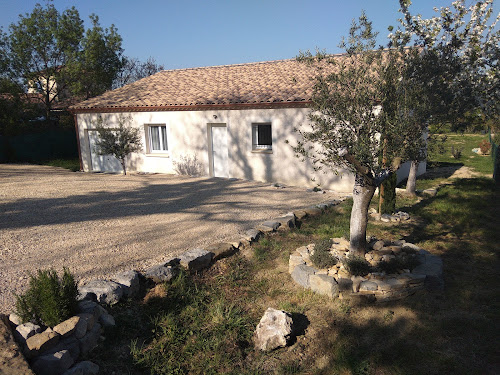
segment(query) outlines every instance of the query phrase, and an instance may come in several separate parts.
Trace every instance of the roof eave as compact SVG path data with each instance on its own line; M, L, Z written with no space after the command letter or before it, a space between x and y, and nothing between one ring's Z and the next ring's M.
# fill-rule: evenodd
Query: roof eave
M298 101L267 102L249 103L240 103L218 104L186 105L145 106L127 106L121 107L117 106L105 107L83 107L69 108L69 111L74 114L85 113L105 113L128 112L148 112L171 111L194 111L217 110L257 109L295 108L303 108L307 107L311 104L311 100L302 100Z

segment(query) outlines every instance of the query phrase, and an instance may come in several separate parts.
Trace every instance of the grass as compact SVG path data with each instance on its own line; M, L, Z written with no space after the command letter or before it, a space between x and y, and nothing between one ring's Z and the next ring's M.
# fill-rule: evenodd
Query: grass
M105 333L106 340L87 358L99 364L101 374L382 374L500 374L500 358L497 348L500 331L500 286L497 280L500 273L498 215L500 208L499 191L491 178L454 179L440 189L436 197L424 199L398 198L397 205L411 214L414 220L398 224L369 222L367 234L390 240L405 239L443 258L445 290L419 294L398 302L375 305L359 305L347 300L331 300L293 284L288 272L288 257L296 248L329 237L341 237L348 233L351 204L350 200L318 217L307 220L300 228L287 232L279 232L266 237L250 248L214 264L211 268L191 277L181 274L173 283L148 290L140 301L129 301L111 308L118 325ZM296 339L291 346L266 353L254 351L252 343L253 330L267 307L279 308L290 312L298 323ZM427 180L433 187L444 178Z
M70 170L74 172L79 171L80 169L80 163L78 158L73 158L69 159L53 159L37 162L35 163L37 164L51 166L55 167L59 167Z

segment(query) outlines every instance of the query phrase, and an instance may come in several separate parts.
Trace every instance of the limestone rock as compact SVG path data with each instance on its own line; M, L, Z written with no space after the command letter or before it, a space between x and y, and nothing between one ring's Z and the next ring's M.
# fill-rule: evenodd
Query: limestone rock
M278 218L277 218L274 220L280 223L278 230L282 231L283 230L288 230L295 227L295 216L293 215L289 215Z
M352 285L352 291L355 293L359 292L361 283L364 281L364 278L360 276L352 276L351 279L353 284Z
M113 280L123 286L122 287L124 296L132 298L136 296L139 292L140 288L140 275L137 271L129 270L130 271L125 271L118 274L113 277Z
M375 242L372 247L373 250L377 251L381 249L385 246L385 242L383 240L379 240Z
M306 214L305 210L296 210L298 211L294 211L293 213L297 220L299 220L299 221L303 219L307 216L307 212Z
M305 209L304 210L308 216L317 216L321 214L322 212L322 210L314 206L310 207Z
M289 258L289 273L292 273L296 266L300 265L301 264L305 264L305 262L301 255L297 252L293 253L292 253Z
M70 354L68 350L63 350L53 354L44 355L37 358L33 363L32 367L37 375L59 375L63 374L66 370L70 368L74 361Z
M13 325L17 326L23 324L22 318L18 315L14 313L11 313L9 316L9 320Z
M274 232L275 231L279 228L280 224L279 222L270 220L262 223L255 229L257 229L264 233Z
M93 293L97 298L98 302L107 304L112 305L117 303L123 295L123 287L119 284L113 281L105 280L93 280L79 288L79 293L83 295L89 293Z
M97 346L101 331L101 326L99 323L95 323L90 331L88 331L86 335L78 341L80 341L80 351L82 355L86 354Z
M81 318L75 330L75 336L78 338L82 338L86 333L92 329L96 321L95 316L92 314L86 313L82 313L77 315Z
M156 283L164 282L168 282L177 275L177 268L170 266L166 266L163 264L158 264L160 265L153 266L144 271L144 276L149 279Z
M309 276L309 282L311 290L318 293L329 297L334 298L338 297L339 291L338 283L333 277L323 274L314 274Z
M181 266L185 268L190 272L195 272L208 267L212 260L214 254L206 250L197 248L198 249L192 249L185 252L179 256Z
M93 315L96 321L98 320L100 315L103 311L104 310L105 311L99 304L93 301L89 301L85 300L86 301L80 301L78 304L78 310L82 313L87 313Z
M42 332L42 331L41 327L30 322L29 322L17 326L14 332L14 335L17 341L24 344L28 338L38 333Z
M105 313L100 316L99 321L104 327L111 327L116 325L114 317L110 314L109 313Z
M80 344L78 339L74 336L71 336L64 339L60 340L58 344L52 348L42 353L43 355L50 354L54 354L63 350L68 350L72 358L76 361L80 354Z
M254 336L254 342L256 349L264 351L270 351L280 347L286 346L292 334L293 323L291 315L285 311L268 308L257 326Z
M301 265L296 266L294 270L292 271L291 276L294 281L305 288L310 288L309 279L310 275L314 275L316 270L312 267L308 266L304 264L299 264Z
M435 188L429 188L422 191L422 194L431 197L435 197L437 194L437 189Z
M96 364L90 361L83 361L78 363L65 372L64 373L63 375L97 375L99 372L99 366Z
M77 326L79 322L82 318L78 316L74 316L62 322L54 327L53 330L59 334L62 338L67 337L73 333L76 329Z
M236 250L239 246L239 245L235 248L233 244L231 243L218 243L209 246L205 249L209 252L213 253L213 259L216 260L232 255Z
M250 242L258 241L262 234L263 233L259 230L255 229L251 229L247 231L244 237L244 239Z
M35 355L40 352L48 350L56 345L59 341L60 335L49 328L45 331L34 335L30 337L26 340L26 344L30 355Z
M378 288L378 284L372 281L362 281L359 288L359 291L376 291Z

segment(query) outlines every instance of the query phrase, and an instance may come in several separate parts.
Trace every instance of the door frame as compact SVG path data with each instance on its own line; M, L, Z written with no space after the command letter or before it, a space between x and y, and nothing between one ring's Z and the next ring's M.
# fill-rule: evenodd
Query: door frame
M226 132L228 132L228 128L227 123L207 123L207 137L208 149L209 171L209 176L211 177L215 177L214 174L214 170L213 149L212 144L213 140L212 135L212 128L217 127L224 127L226 128ZM228 145L228 175L229 173L229 143Z

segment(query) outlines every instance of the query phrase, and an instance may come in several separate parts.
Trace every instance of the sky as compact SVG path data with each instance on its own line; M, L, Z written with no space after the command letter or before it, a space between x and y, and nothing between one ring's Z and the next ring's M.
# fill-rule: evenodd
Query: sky
M152 57L167 69L173 69L233 64L294 58L301 51L321 49L331 53L343 52L337 47L342 36L347 35L350 24L364 9L379 35L379 43L385 44L388 25L397 25L399 2L394 0L206 0L54 0L53 4L60 12L75 5L88 28L90 14L94 13L99 16L101 26L108 27L114 23L123 39L124 55L145 61L148 57ZM46 2L33 0L0 0L0 27L7 32L9 24L19 21L19 14L30 13L37 2ZM414 0L411 10L427 18L434 15L433 7L449 6L452 0ZM494 9L498 13L500 7L497 0Z

